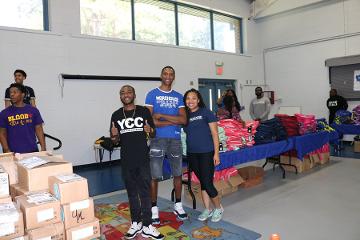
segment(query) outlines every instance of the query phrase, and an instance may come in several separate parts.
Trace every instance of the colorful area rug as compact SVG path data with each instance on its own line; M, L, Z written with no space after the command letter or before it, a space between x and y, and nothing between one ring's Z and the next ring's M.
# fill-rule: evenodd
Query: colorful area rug
M160 232L165 235L165 240L188 240L192 239L221 240L254 240L258 239L262 236L257 233L235 225L225 221L221 221L217 223L213 223L209 221L202 222L197 220L197 218L200 213L197 211L186 207L185 210L189 215L189 219L185 221L178 221L172 211L173 202L160 198L158 200L158 205L160 209L160 214L161 224L157 226ZM124 239L124 234L128 230L130 223L130 213L126 193L121 193L108 197L97 198L95 201L95 209L96 215L100 220L102 235L102 239L111 240L115 240ZM145 239L140 234L134 239L138 240Z

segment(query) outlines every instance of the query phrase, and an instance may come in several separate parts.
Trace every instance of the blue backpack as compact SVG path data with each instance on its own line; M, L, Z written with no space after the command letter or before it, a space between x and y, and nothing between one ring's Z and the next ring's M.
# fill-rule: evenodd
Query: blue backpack
M342 110L338 110L335 114L335 118L334 122L337 124L351 124L352 122L352 113L350 111Z
M261 122L257 129L257 131L254 138L255 142L255 145L257 145L269 143L273 142L287 139L287 133L281 122L278 118L272 118L274 119L267 120L263 122Z

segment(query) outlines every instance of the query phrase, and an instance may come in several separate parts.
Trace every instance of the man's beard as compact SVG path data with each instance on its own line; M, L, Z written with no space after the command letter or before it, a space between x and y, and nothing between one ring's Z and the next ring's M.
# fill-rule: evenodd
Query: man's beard
M124 106L126 106L134 104L134 99L132 100L128 103L127 103L122 100L120 101L122 102Z

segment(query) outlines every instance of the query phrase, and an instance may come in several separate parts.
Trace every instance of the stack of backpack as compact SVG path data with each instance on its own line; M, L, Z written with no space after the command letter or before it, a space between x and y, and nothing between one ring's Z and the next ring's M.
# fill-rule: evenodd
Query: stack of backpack
M261 122L257 129L254 140L256 145L264 144L273 142L287 139L287 133L285 129L278 118L275 118Z
M218 126L224 129L225 134L227 139L226 140L226 147L228 151L235 150L245 147L254 145L254 135L256 131L257 125L258 127L258 122L254 121L255 122L248 122L244 128L241 123L236 120L232 119L224 119L219 121L218 122Z
M335 113L335 117L334 122L337 124L352 124L353 122L352 117L352 113L346 110L339 110Z
M286 131L288 137L294 136L298 136L299 134L299 125L295 116L290 116L286 114L275 114L275 117L279 119Z
M295 114L295 116L298 122L299 126L299 131L300 135L304 135L310 133L316 132L317 124L317 122L314 115Z
M356 106L353 110L352 115L353 113L353 120L356 125L360 125L360 105Z

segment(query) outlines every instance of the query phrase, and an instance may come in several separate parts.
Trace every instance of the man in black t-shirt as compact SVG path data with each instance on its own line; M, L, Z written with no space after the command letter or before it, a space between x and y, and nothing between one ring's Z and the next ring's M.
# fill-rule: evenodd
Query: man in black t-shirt
M135 90L132 86L126 85L120 89L120 97L123 107L112 113L110 130L111 138L114 143L120 143L121 149L122 173L127 191L129 201L132 223L124 238L130 239L134 238L138 233L142 233L143 237L155 239L163 239L164 237L151 223L151 203L150 186L151 178L149 156L148 137L155 137L155 126L150 112L147 108L133 104L136 96Z
M30 104L34 107L36 107L35 100L35 95L34 91L31 87L27 86L24 85L25 89L25 93L24 100L23 100L25 104ZM20 69L18 69L14 71L14 77L15 83L18 83L22 85L27 76L26 72ZM10 97L10 87L6 89L5 94L5 108L6 108L11 105L12 105Z
M335 115L338 110L347 110L348 106L347 101L341 96L337 94L337 90L335 89L331 89L330 92L330 97L327 101L327 106L329 110L329 124L333 123L335 116Z

